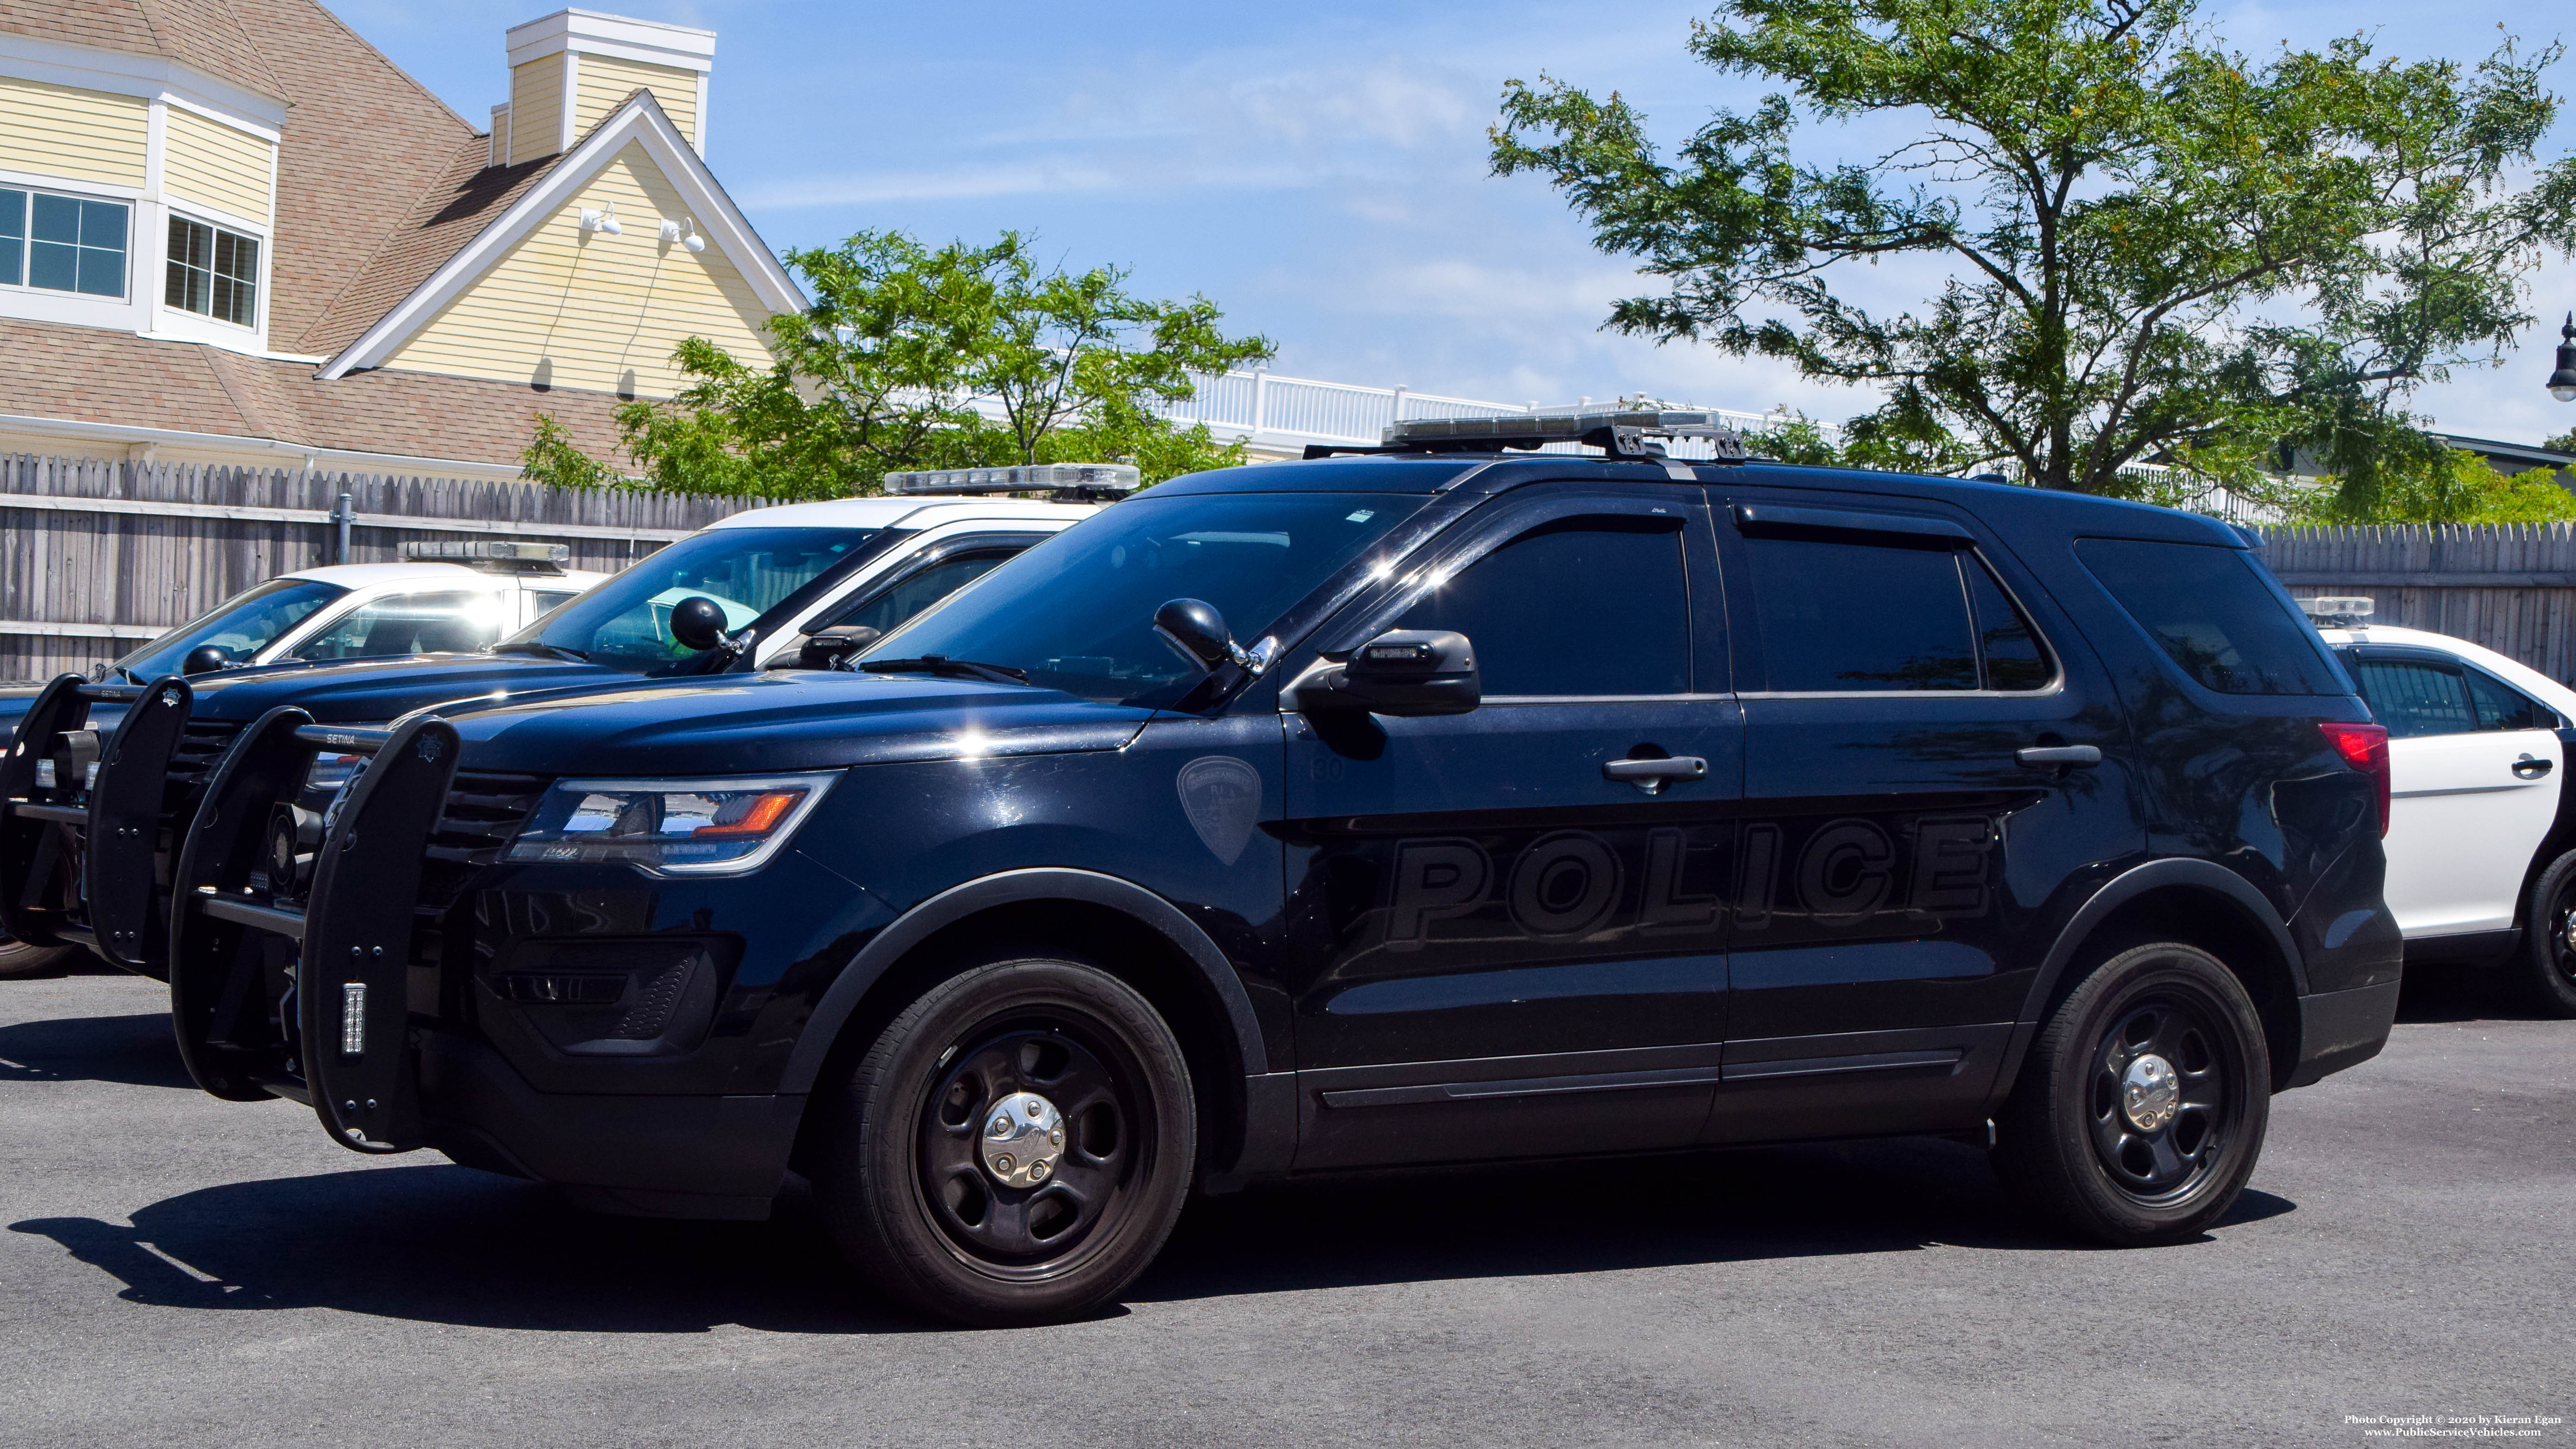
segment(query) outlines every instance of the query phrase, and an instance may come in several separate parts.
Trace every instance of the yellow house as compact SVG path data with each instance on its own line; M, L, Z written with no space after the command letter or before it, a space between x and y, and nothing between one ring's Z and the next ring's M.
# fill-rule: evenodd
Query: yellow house
M748 363L766 358L767 319L807 303L703 162L713 33L573 9L507 31L509 102L493 108L488 131L464 120L313 0L43 0L0 6L0 452L243 463L450 476L513 476L538 412L552 413L595 455L613 450L615 405L679 389L668 357L683 337L708 336Z

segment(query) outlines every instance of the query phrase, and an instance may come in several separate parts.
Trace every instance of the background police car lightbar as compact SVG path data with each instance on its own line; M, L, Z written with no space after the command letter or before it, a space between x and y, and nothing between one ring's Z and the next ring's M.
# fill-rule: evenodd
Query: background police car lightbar
M1511 440L1581 441L1619 428L1654 436L1738 440L1738 433L1713 413L1702 411L1636 411L1541 414L1513 414L1400 420L1385 427L1381 438L1384 445Z
M1100 493L1134 492L1141 484L1141 472L1136 466L1083 463L893 472L884 475L884 487L889 494L982 494L1030 491L1080 491Z
M426 541L404 543L402 550L404 559L415 561L550 563L560 565L568 562L572 555L569 545L492 540L469 541Z

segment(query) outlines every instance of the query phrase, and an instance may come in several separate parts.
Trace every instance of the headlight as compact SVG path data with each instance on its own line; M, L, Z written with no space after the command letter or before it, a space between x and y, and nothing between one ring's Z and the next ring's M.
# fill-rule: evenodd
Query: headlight
M508 860L571 863L627 862L660 874L732 874L758 869L786 840L838 777L833 772L762 777L725 777L679 780L565 780L554 784L506 854Z
M366 757L353 754L322 753L315 756L308 770L304 785L306 791L326 794L340 789L356 775Z

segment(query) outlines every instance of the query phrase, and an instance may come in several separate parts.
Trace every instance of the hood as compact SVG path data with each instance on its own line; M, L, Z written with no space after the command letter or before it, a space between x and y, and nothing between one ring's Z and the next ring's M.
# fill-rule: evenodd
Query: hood
M551 775L682 776L838 768L850 765L1118 749L1131 741L1154 712L1146 708L1094 703L1055 690L928 677L775 670L768 673L643 682L629 688L481 705L447 715L461 732L464 768Z
M192 717L248 723L282 704L303 708L321 723L378 723L424 708L525 691L594 684L612 685L636 679L633 674L585 663L528 656L476 654L244 669L190 679L195 694Z

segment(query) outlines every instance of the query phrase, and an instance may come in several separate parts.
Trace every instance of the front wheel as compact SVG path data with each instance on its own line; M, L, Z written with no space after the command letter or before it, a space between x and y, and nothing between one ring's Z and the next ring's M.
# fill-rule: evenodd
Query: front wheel
M2525 943L2512 959L2512 973L2527 1004L2554 1017L2576 1017L2576 851L2560 856L2534 881L2526 907Z
M832 1113L814 1178L822 1214L841 1252L886 1293L934 1315L977 1326L1008 1326L1065 1318L1096 1306L1126 1287L1153 1260L1177 1220L1190 1184L1197 1132L1191 1086L1179 1043L1150 1002L1098 967L1070 960L1018 959L977 966L928 990L884 1028L826 1109Z
M0 977L32 974L55 967L72 956L82 948L75 946L35 944L0 935Z
M2158 943L2127 950L2099 966L2057 1009L2038 1037L1999 1119L1995 1166L2028 1207L2077 1235L2124 1247L2168 1243L2196 1236L2231 1209L2257 1161L2268 1121L2271 1065L2259 1016L2242 985L2224 965L2205 951L2179 943Z

